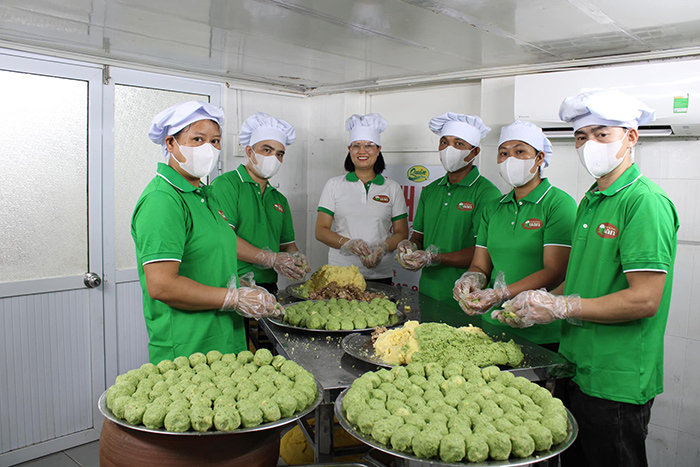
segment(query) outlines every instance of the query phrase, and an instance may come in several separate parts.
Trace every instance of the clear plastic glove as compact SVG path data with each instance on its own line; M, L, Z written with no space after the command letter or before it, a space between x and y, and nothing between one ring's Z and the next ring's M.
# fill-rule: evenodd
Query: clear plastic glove
M295 265L303 271L305 275L311 272L311 267L306 256L302 253L298 251L290 253L294 260Z
M487 283L487 279L486 275L480 272L467 271L455 282L453 290L453 298L460 303L460 305L465 312L467 312L462 302L466 300L468 294L483 289Z
M297 264L300 260L295 258L293 254L284 252L276 253L266 247L257 254L254 259L255 264L264 269L271 269L289 279L294 280L299 280L305 276L308 271L305 270L306 268Z
M339 250L342 255L347 256L357 256L361 258L365 256L369 256L371 252L369 245L365 241L361 239L350 239L341 246Z
M494 288L473 291L462 296L462 300L460 300L460 305L465 312L470 315L482 315L495 306L499 306L505 301L512 297L508 289L503 271L499 271L494 284Z
M430 245L426 250L418 250L402 255L402 265L406 270L416 271L424 267L426 267L439 264L439 248L434 245Z
M370 269L374 268L379 265L382 259L389 251L389 246L384 242L382 242L376 245L375 245L370 248L371 252L370 255L361 258L362 263L366 268Z
M404 238L397 246L395 256L396 261L403 267L407 269L406 264L403 258L406 254L409 254L417 250L417 245L409 240Z
M514 298L505 302L502 310L496 310L492 313L492 317L513 327L525 328L537 324L547 324L559 319L567 319L571 324L581 325L582 307L580 296L575 294L566 296L554 295L543 289L525 291L519 294Z
M241 287L237 287L235 274L229 281L228 291L221 309L223 311L228 311L233 310L244 317L258 319L265 317L278 315L284 313L284 309L276 300L274 296L261 287L255 284L252 273L249 273L240 278Z

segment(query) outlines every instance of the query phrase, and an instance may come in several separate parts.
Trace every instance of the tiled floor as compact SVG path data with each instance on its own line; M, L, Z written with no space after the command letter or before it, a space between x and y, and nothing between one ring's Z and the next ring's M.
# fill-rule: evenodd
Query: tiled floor
M17 467L99 467L99 441L95 441L90 443L67 450L17 465ZM280 458L278 466L286 466L287 464Z

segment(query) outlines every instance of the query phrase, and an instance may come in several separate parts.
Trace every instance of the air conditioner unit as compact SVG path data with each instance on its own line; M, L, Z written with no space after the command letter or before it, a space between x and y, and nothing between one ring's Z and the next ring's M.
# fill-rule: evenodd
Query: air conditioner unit
M640 127L640 136L700 136L700 60L681 60L637 65L625 65L521 76L515 77L515 118L532 122L541 127L550 138L573 137L573 128L558 118L559 106L565 97L575 95L582 91L600 89L617 89L638 98L656 111L656 120L648 125Z

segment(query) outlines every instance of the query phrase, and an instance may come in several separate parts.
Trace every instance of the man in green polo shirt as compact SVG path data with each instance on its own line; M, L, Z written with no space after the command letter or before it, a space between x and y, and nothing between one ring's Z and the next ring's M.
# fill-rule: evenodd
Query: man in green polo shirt
M479 142L490 130L478 116L459 114L449 112L431 120L429 126L432 131L440 136L439 147L441 163L448 173L443 177L431 183L422 190L414 217L413 230L410 240L403 240L397 247L396 259L403 268L414 271L423 269L419 283L419 291L435 299L442 300L452 299L454 283L471 264L481 211L488 202L499 198L501 194L492 182L481 176L473 162L480 152Z
M507 320L513 325L523 326L563 319L560 353L577 366L576 375L566 386L563 398L577 420L580 428L578 439L562 458L562 466L647 466L645 442L654 397L663 391L663 356L664 334L669 308L679 223L675 207L663 190L643 175L632 161L631 152L638 139L637 126L654 120L654 112L638 100L617 91L593 91L565 99L560 109L560 117L574 126L577 151L583 165L597 180L580 203L574 225L571 256L564 285L550 293L539 291L525 291L503 306L517 315Z
M296 140L294 128L286 121L258 112L244 122L239 137L241 144L245 146L247 160L245 165L241 164L236 170L228 172L216 178L211 185L212 204L236 232L238 244L238 275L242 276L252 272L256 283L273 293L277 291L277 273L293 280L298 280L304 277L309 268L306 258L296 246L290 207L285 196L267 182L281 167L286 148Z

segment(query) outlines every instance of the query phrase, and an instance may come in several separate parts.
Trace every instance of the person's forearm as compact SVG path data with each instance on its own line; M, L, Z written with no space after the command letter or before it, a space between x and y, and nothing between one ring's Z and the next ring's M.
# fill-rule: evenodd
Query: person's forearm
M255 259L257 254L259 254L262 250L252 245L245 240L238 236L237 237L237 258L242 261L253 264L257 264L257 261Z
M600 297L591 299L582 299L582 320L598 323L605 323L609 324L625 322L654 316L658 309L660 301L650 294L639 293L629 288L615 293Z
M535 290L543 288L547 289L548 291L553 289L561 284L561 272L545 268L534 273L512 284L507 287L511 297L513 297L522 292L528 290Z
M410 241L416 245L418 250L422 250L423 248L423 244L424 234L415 232L414 231L410 238Z
M339 249L343 243L344 243L349 239L346 237L344 237L334 232L327 228L316 228L316 239L320 241L331 248Z
M475 247L471 247L465 249L447 253L439 253L439 262L441 265L454 267L461 268L468 268L472 261L474 253Z
M150 297L178 309L194 311L220 309L223 305L227 292L226 288L211 287L204 285L186 277L178 275L171 281L146 280L147 284L147 289Z
M280 251L284 252L291 253L299 251L299 250L295 242L291 242L291 243L280 245Z

